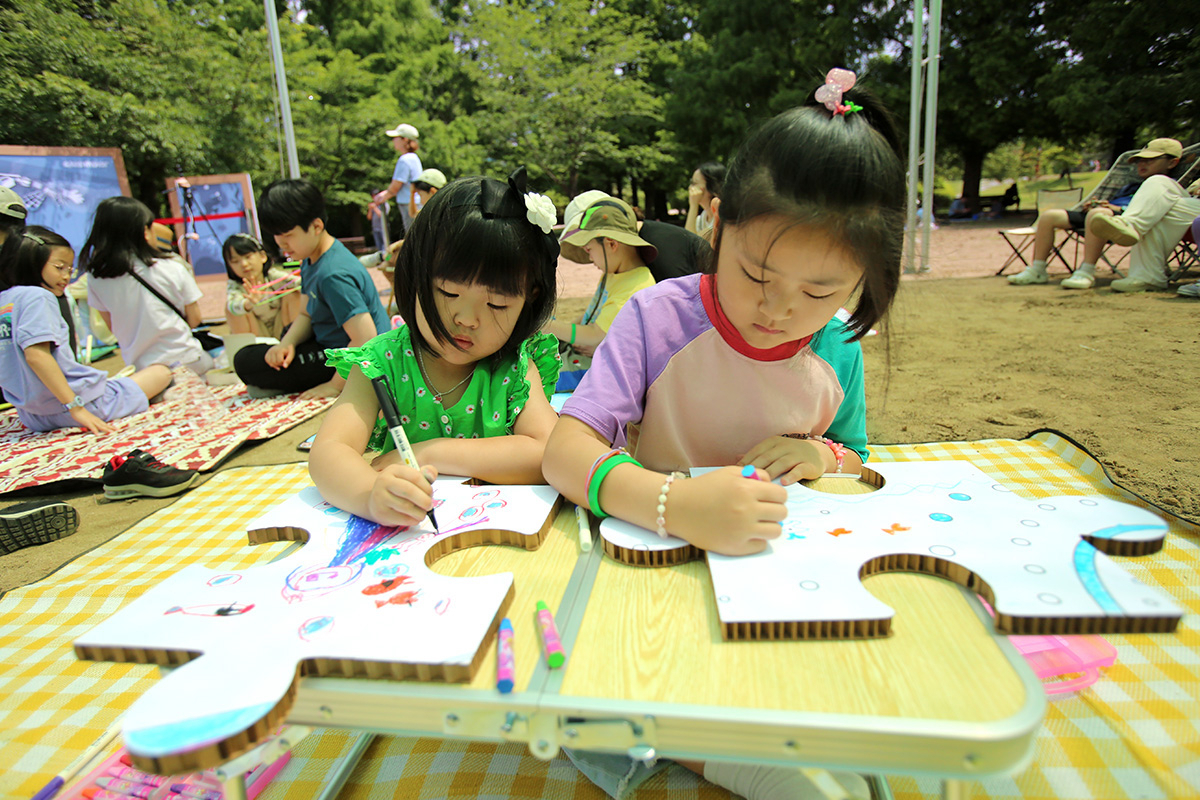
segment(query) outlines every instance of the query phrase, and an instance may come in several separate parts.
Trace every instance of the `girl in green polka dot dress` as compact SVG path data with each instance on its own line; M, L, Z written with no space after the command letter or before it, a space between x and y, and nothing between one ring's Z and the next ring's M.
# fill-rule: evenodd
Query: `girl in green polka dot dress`
M556 296L557 240L549 233L556 220L554 205L544 196L525 192L525 171L522 167L505 182L480 177L456 179L435 195L414 222L394 270L394 295L405 324L358 347L325 351L328 361L348 382L323 423L310 452L310 475L326 501L383 525L415 525L432 506L431 481L440 473L472 476L493 483L544 483L540 467L545 444L558 417L548 403L560 369L555 338L538 332L549 316ZM383 420L371 380L383 376L388 382L421 469L408 468L398 458ZM361 455L369 449L381 453L370 465Z

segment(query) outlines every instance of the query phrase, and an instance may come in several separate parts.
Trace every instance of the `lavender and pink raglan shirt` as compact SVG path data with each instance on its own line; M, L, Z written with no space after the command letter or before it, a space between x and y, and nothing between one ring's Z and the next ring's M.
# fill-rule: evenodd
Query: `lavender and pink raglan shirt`
M724 318L716 301L714 276L692 275L663 282L634 294L616 318L596 352L587 375L561 411L580 420L620 447L626 444L626 424L639 426L634 454L645 467L658 471L683 470L695 466L727 466L769 436L806 432L839 441L867 460L862 352L858 343L847 341L852 334L840 320L833 319L804 346L780 347L767 351L751 349Z

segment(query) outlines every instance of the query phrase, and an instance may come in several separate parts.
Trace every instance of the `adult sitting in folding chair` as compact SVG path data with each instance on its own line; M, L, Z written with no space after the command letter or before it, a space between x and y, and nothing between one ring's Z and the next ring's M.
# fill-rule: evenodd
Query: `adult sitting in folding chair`
M1053 209L1040 214L1037 220L1032 262L1024 271L1007 277L1009 283L1015 285L1044 284L1048 282L1048 260L1053 249L1056 231L1071 229L1084 234L1084 259L1082 264L1059 284L1065 289L1089 289L1093 287L1095 267L1110 239L1103 238L1093 233L1092 220L1101 217L1109 219L1124 212L1141 186L1151 177L1160 176L1164 180L1171 181L1164 176L1178 164L1182 151L1182 145L1174 139L1154 139L1144 149L1130 159L1137 167L1138 181L1129 183L1117 190L1116 195L1104 201L1085 203L1080 210Z
M1131 248L1129 276L1110 284L1114 291L1129 293L1168 288L1169 279L1168 258L1200 212L1200 199L1191 195L1176 181L1163 174L1157 174L1147 179L1135 195L1124 214L1119 217L1096 217L1089 220L1088 235ZM1156 159L1177 163L1179 159L1167 154ZM1200 193L1200 185L1192 183L1192 194Z

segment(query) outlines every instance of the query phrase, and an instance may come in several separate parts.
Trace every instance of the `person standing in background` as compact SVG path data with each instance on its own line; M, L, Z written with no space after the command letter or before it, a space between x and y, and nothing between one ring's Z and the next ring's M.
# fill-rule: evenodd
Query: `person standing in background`
M423 168L417 152L419 148L419 131L413 126L404 122L392 130L386 131L386 135L392 138L394 149L401 154L396 163L391 182L387 188L375 194L368 206L368 219L372 218L376 213L382 213L379 207L395 197L401 214L403 229L399 238L410 229L412 220L409 211L409 203L412 192L412 184Z

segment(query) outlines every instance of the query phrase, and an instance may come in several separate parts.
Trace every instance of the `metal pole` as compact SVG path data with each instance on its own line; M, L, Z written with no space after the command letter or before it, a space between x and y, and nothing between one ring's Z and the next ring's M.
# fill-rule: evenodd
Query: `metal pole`
M917 178L919 166L919 144L921 97L922 86L921 81L924 0L914 0L911 55L912 61L910 91L909 158L906 221L906 247L904 265L904 272L916 272L915 255Z
M929 271L930 240L933 220L933 205L932 201L936 144L936 121L940 55L940 21L942 4L940 0L931 0L929 18L928 68L926 74L926 95L923 188L923 220L921 272Z
M300 172L285 71L284 66L277 18L273 0L264 0L264 6L273 65L275 73L286 147L289 173L291 178L300 178Z

